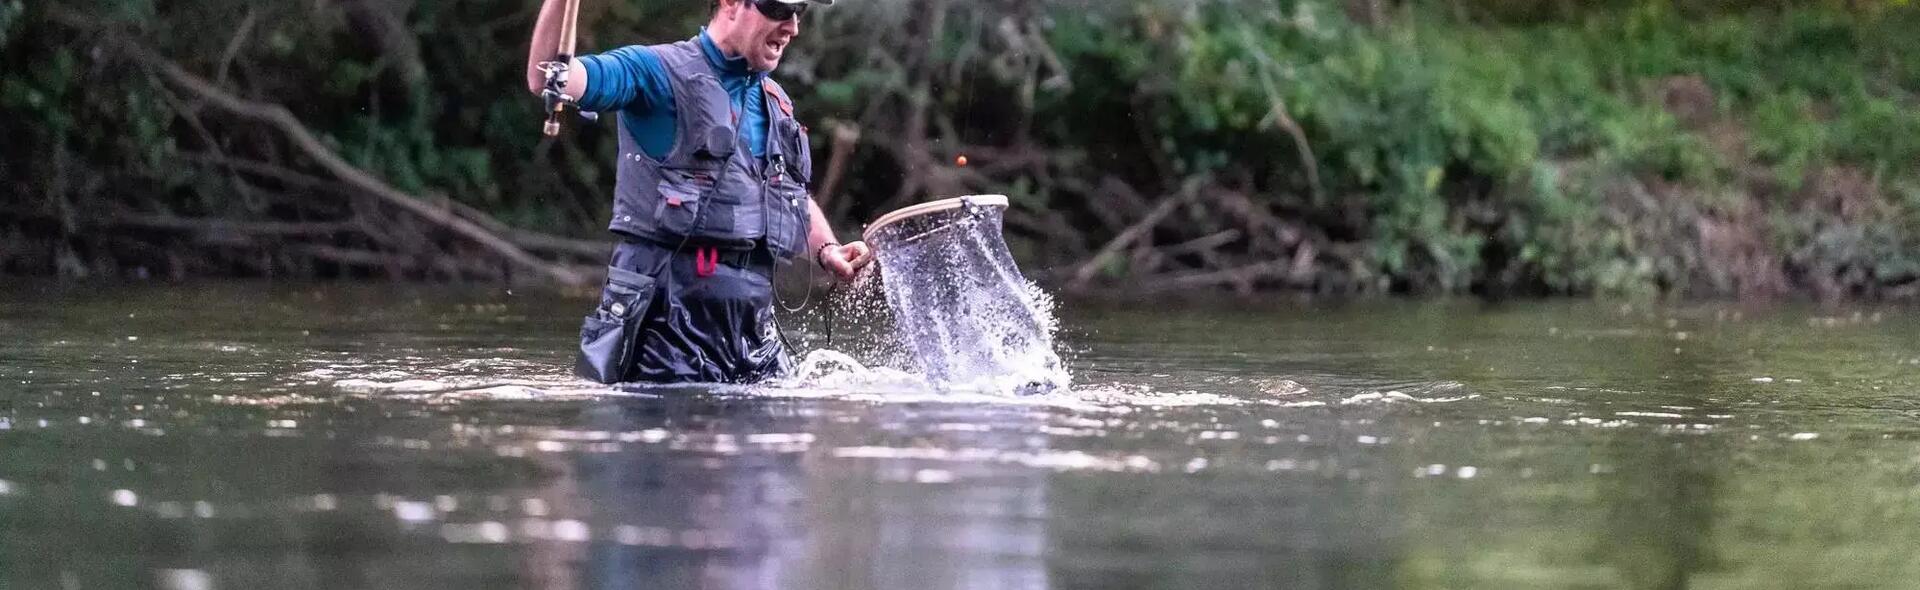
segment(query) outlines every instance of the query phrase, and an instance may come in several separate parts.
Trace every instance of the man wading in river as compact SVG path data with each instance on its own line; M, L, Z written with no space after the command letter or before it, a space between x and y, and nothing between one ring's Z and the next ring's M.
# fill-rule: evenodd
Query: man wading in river
M693 39L669 44L627 47L568 60L561 91L584 111L618 111L620 148L611 230L623 238L613 254L600 304L583 324L577 375L600 382L754 382L782 373L789 363L774 324L771 276L775 265L806 257L846 281L872 257L864 242L841 245L806 189L812 172L808 140L783 89L768 77L800 28L801 16L811 4L831 4L833 0L716 0L708 25ZM527 74L529 89L538 94L549 87L540 63L552 59L569 12L566 0L545 0L533 36Z

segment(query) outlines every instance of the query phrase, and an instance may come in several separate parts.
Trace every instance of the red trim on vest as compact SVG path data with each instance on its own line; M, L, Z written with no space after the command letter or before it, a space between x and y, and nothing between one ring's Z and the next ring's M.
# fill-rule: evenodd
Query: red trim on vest
M763 79L762 87L766 95L776 103L779 107L789 118L793 117L793 106L783 98L776 90L775 83L770 79Z

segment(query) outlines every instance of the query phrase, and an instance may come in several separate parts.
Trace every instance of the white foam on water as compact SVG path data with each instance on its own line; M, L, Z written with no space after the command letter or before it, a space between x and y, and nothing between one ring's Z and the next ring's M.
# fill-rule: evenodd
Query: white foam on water
M1282 376L1203 378L1191 383L1162 383L1144 376L1106 375L1107 381L1075 384L1052 344L1059 327L1053 296L1017 275L1017 269L995 268L981 272L1010 273L999 278L1018 284L1019 297L997 299L983 308L1014 314L1020 326L1010 337L968 341L972 360L987 359L986 365L948 365L985 369L948 373L936 381L895 336L885 281L870 271L825 303L854 317L826 317L854 335L837 348L818 348L801 354L788 377L756 385L601 385L573 377L565 365L526 359L400 357L377 359L327 357L310 359L260 395L215 396L214 401L250 405L324 404L342 397L421 402L572 400L597 397L718 395L780 399L818 399L878 403L934 403L1041 406L1088 411L1125 412L1145 408L1211 406L1256 406L1304 409L1463 401L1479 398L1455 382L1371 383L1313 380L1305 384ZM936 319L984 323L988 335L1001 317L938 310ZM958 293L956 297L995 296L987 291ZM315 385L332 390L336 395L315 394Z
M576 397L582 395L603 395L609 393L603 386L580 380L566 373L564 367L542 365L523 361L493 358L452 359L438 364L421 363L418 359L331 365L328 369L310 370L295 375L295 379L312 379L350 397L436 401L468 399L491 400L517 400Z
M403 379L398 381L384 382L368 379L353 378L334 382L334 388L343 392L367 394L376 393L429 393L447 390L451 388L449 384L439 381L424 379Z
M798 364L791 377L774 381L773 388L791 388L854 391L883 391L906 392L931 389L932 385L922 376L906 371L883 366L869 367L847 353L829 349L810 351Z
M1180 387L1121 381L1076 384L1033 393L1026 375L991 375L936 385L915 367L889 366L889 362L865 362L853 351L820 348L803 354L787 377L755 385L682 384L674 385L623 384L607 386L575 378L549 366L538 372L519 371L514 367L494 367L492 374L438 375L431 378L392 376L384 368L358 374L341 366L332 376L331 388L349 397L429 403L469 401L562 401L601 397L641 397L713 395L781 400L828 400L878 404L963 404L1028 406L1091 412L1129 412L1143 409L1214 406L1256 406L1295 409L1339 408L1376 405L1449 403L1479 398L1456 382L1376 384L1316 383L1309 387L1291 379L1264 378ZM293 394L274 397L224 396L214 401L255 405L326 403L330 398ZM465 364L472 370L485 365Z
M158 569L155 573L159 587L165 590L212 590L216 587L212 577L207 571L196 569Z
M1269 391L1213 392L1190 389L1162 390L1147 384L1118 382L1078 384L1035 394L1021 392L1020 382L985 380L962 386L933 387L925 377L908 371L882 366L868 367L845 352L824 349L809 352L792 378L755 386L729 388L726 393L751 397L858 401L869 403L933 404L977 404L1035 406L1096 412L1131 411L1136 409L1214 406L1258 406L1282 408L1313 408L1402 403L1437 404L1479 399L1477 394L1431 395L1437 393L1458 393L1462 386L1455 381L1405 385L1404 389L1424 395L1420 397L1397 389L1343 393L1334 387L1317 399L1303 399L1311 390L1289 379L1285 396L1274 395Z

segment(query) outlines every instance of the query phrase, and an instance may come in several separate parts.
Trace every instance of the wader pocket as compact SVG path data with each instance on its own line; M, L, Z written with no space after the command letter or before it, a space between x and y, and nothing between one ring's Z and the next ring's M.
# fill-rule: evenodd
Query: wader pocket
M618 383L625 380L638 349L641 326L654 296L656 283L652 277L609 266L609 277L599 306L585 318L581 330L581 341L575 371L578 376L604 384Z

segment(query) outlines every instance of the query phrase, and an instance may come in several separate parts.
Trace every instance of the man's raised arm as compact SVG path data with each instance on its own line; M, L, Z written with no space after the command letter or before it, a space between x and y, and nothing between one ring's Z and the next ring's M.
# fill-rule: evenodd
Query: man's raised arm
M566 18L567 0L544 0L533 32L526 70L528 90L537 96L541 94L545 86L545 74L539 70L538 65L555 57L562 31L563 22ZM572 99L579 99L586 89L587 73L576 56L570 56L564 93Z

